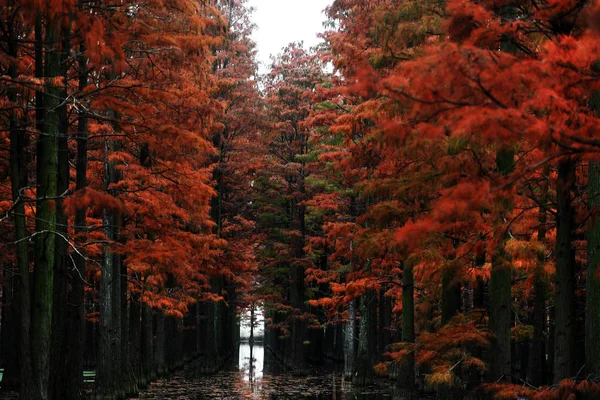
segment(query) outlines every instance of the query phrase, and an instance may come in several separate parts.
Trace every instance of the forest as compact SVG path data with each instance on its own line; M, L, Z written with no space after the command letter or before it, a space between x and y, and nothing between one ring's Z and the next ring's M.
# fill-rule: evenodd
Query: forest
M0 397L11 391L24 400L113 400L135 396L151 382L195 359L207 375L219 371L240 341L239 322L248 310L265 310L265 348L296 376L309 375L315 366L340 365L345 380L360 388L377 382L402 388L409 399L429 393L440 399L600 399L600 49L600 1L591 0L334 0L326 9L321 44L310 49L295 41L274 56L266 74L258 74L251 8L245 0L0 0L0 365L3 369ZM91 369L96 374L92 386L82 378Z

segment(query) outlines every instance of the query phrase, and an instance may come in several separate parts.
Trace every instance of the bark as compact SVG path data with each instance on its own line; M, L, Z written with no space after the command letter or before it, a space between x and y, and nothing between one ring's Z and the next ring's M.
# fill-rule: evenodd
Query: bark
M250 335L249 340L251 343L254 342L254 333L255 313L255 304L253 301L251 304L250 329Z
M161 376L165 374L167 370L166 365L165 346L166 342L165 327L165 316L162 310L157 310L155 313L156 328L155 333L154 360L154 363L158 376Z
M69 316L71 306L68 302L60 301L55 301L53 306L51 358L52 367L50 371L51 397L55 399L71 398L66 391L69 378L68 354L72 351L70 337L72 333ZM68 299L68 287L71 287L72 278L69 266L70 260L68 256L68 243L65 239L68 235L67 225L68 221L67 217L63 210L63 199L59 198L56 202L56 231L62 236L57 236L55 248L54 283L54 291L53 295L55 299ZM61 195L67 192L69 185L69 161L68 134L69 122L67 112L66 102L62 102L57 111L59 112L58 155L57 193ZM67 98L66 84L68 77L67 60L70 50L70 15L67 24L62 27L61 75L63 79L63 87L61 87L61 98Z
M485 294L486 290L486 281L478 276L475 285L473 289L473 308L480 311L484 310L486 307L486 298ZM475 263L477 269L482 269L485 263L485 253L483 252L476 257Z
M197 310L197 303L193 303L189 308L189 310L184 319L185 325L185 331L184 329L185 338L184 349L185 353L186 361L188 361L197 355L197 344L196 340L197 330L196 320Z
M204 351L203 340L202 340L204 332L203 331L203 326L204 328L201 309L202 304L197 300L195 309L196 313L195 318L196 326L195 345L196 351L196 355L201 356Z
M382 287L379 292L379 317L378 340L378 348L377 353L380 355L386 352L387 346L392 342L391 337L392 313L392 302L391 298L385 295L387 289L386 287Z
M344 364L345 359L344 357L345 353L344 349L346 341L344 336L345 324L341 323L336 323L333 328L334 330L334 349L333 358L336 363Z
M352 383L358 386L366 386L373 384L373 366L375 361L376 349L376 333L377 319L376 315L377 304L375 291L369 290L366 294L362 296L360 309L361 313L357 355L356 360Z
M549 375L548 379L549 383L554 381L554 366L555 354L554 350L556 333L555 324L555 306L551 306L549 309L548 314L549 327L548 332L548 341L546 349L546 353L548 356L548 365L547 370Z
M490 282L490 304L489 327L494 336L492 343L489 377L491 381L507 380L511 373L511 336L510 332L512 316L511 281L511 263L504 247L506 233L499 230L498 234L496 248L492 257L492 262ZM499 172L506 176L514 170L514 150L507 148L500 148L496 156L496 165ZM505 199L504 209L509 210L512 205ZM504 215L500 215L498 220L499 224L503 224Z
M535 386L540 386L545 383L546 368L544 335L546 328L546 283L544 277L545 254L542 253L538 255L538 263L534 272L534 303L533 320L534 332L530 350L530 354L528 366L527 381ZM546 239L546 229L547 217L546 210L542 206L539 211L539 216L538 241L543 244ZM542 200L545 204L548 188L547 182L542 189ZM549 168L545 168L544 173L545 177L549 175Z
M511 337L510 333L512 313L511 306L511 269L510 262L502 244L499 244L492 258L492 270L490 282L490 310L489 325L494 337L492 344L492 355L490 371L490 379L495 381L508 379L511 372Z
M121 309L121 258L114 253L110 244L105 244L103 250L104 263L103 261L100 288L100 316L97 374L95 388L95 399L111 399L121 394L122 374L122 361L121 354L122 350ZM113 163L108 161L109 153L116 150L116 143L106 140L105 145L104 180L105 190L110 193L111 184L118 182L119 176ZM103 210L103 216L104 236L111 241L117 241L119 236L120 222L119 216L111 210ZM117 117L112 113L112 118Z
M78 236L83 234L86 230L86 217L87 207L76 210L74 223L75 243L79 250L73 253L74 271L68 301L70 306L69 311L70 331L69 336L70 350L67 356L67 366L69 370L67 377L68 381L67 398L77 400L84 398L83 383L81 377L83 373L84 345L85 322L84 318L85 290L86 263L81 246L83 239ZM76 171L76 192L82 192L87 186L87 151L88 119L84 110L78 116L78 123L76 136L77 146ZM88 84L87 57L84 56L85 48L83 44L79 46L81 55L78 59L79 77L79 90L83 90Z
M178 368L183 365L185 348L184 347L184 323L183 319L175 319L175 324L177 335L177 349L176 347L177 354L176 367Z
M295 368L299 370L304 370L306 361L305 359L304 344L306 332L306 325L304 321L295 317L292 322L292 339L291 344L292 358L291 360ZM293 266L292 269L293 277L291 303L294 307L304 313L304 268L300 266Z
M402 343L409 344L415 342L415 322L414 295L414 278L413 267L410 262L405 262L403 269L402 294ZM400 361L402 366L400 369L398 379L402 388L411 391L415 388L415 361L414 352L411 352Z
M28 243L26 239L29 235L26 225L25 208L22 190L28 186L27 163L25 150L28 144L26 133L16 113L11 113L9 122L10 156L10 173L12 196L14 204L14 211L13 218L15 226L16 254L16 268L12 268L5 273L5 285L3 295L6 303L7 296L10 296L11 306L3 309L2 336L3 343L12 343L13 348L8 351L4 347L3 358L5 365L5 373L2 384L8 386L15 385L21 382L31 382L32 374L30 361L31 355L30 340L31 310L31 303ZM8 53L16 60L18 55L17 44L17 30L12 28L8 43ZM31 390L31 385L21 385L20 394L23 399L33 398L35 394ZM16 78L17 74L16 62L11 62L8 73L11 77ZM17 102L17 94L15 90L9 90L8 95L11 102ZM7 332L16 342L6 341ZM9 354L13 356L17 360L10 358ZM11 365L15 374L11 373Z
M207 319L206 324L207 336L205 354L207 362L211 365L213 365L217 362L219 354L219 348L218 339L219 335L218 328L218 322L219 318L218 313L218 303L211 301L205 303L207 311ZM212 278L211 283L212 289L214 293L220 293L220 284L218 278Z
M349 305L349 317L347 323L345 324L344 341L344 375L345 379L351 379L353 374L356 355L356 345L358 329L356 322L357 306L357 302L354 298Z
M457 279L455 267L454 265L450 265L443 271L442 282L442 313L441 322L443 326L449 323L453 317L459 313L461 304L461 288ZM437 398L441 400L462 399L464 394L460 387L440 386L437 390ZM404 323L403 325L403 336L404 334ZM414 321L412 329L414 329ZM414 337L414 330L412 336Z
M150 307L145 304L142 305L141 326L142 331L141 336L140 354L142 370L141 386L146 386L150 380L154 378L153 365L154 360L153 353L153 342L152 313Z
M11 263L2 265L0 267L3 272L2 299L0 334L0 359L1 363L4 367L4 371L1 383L3 388L11 390L18 389L20 384L20 348L19 344L20 332L20 323L18 297L18 270L16 265ZM19 352L14 350L19 348Z
M298 200L294 200L292 206L292 215L295 215L295 220L291 221L290 229L299 231L301 235L293 235L290 244L291 252L294 258L290 267L291 271L292 282L290 290L290 302L293 307L301 313L305 311L304 299L305 295L305 286L304 282L305 268L295 260L301 260L305 256L304 250L306 230L305 225L305 205L297 205ZM306 366L304 343L306 336L306 324L303 319L294 318L292 322L291 345L291 361L297 370L304 370ZM301 173L298 181L298 185L302 198L305 191L303 174Z
M129 307L130 301L128 301L128 274L127 267L121 255L117 253L117 261L115 267L118 272L118 278L120 282L119 292L120 302L119 306L120 310L120 319L119 324L121 328L121 375L122 391L128 395L135 395L139 391L136 380L136 376L133 369L134 367L130 362L130 343L129 320L130 322ZM125 240L121 233L125 226L125 222L122 215L118 215L118 227L116 240L124 246ZM120 173L117 180L121 179Z
M48 79L45 86L43 128L37 144L37 188L35 254L35 264L34 268L31 325L31 335L32 385L36 398L40 400L49 399L50 348L52 327L53 293L56 241L56 211L58 156L58 137L60 133L60 117L59 108L62 91L53 79ZM45 47L46 45L44 75L47 79L60 76L60 20L47 20L46 24Z
M442 276L442 315L441 320L442 324L446 324L460 311L461 297L461 287L457 280L456 273L454 266L451 265L444 269Z
M592 215L590 224L588 229L587 244L586 298L586 317L585 322L586 328L585 343L586 365L587 372L594 379L598 380L600 377L600 278L599 274L600 258L600 222L598 212L600 204L600 164L591 160L588 170L588 208ZM595 110L596 115L600 114L600 91L594 91L590 101L590 106Z
M558 168L557 193L557 223L556 246L556 263L555 318L554 363L554 382L557 383L564 379L575 375L574 365L575 315L575 256L571 243L571 237L573 229L574 211L571 200L571 193L575 184L575 161L568 159L560 162Z
M117 370L113 367L118 364L116 359L117 343L117 332L114 323L114 315L113 284L116 279L114 275L113 259L112 254L106 247L104 253L104 262L102 266L102 273L100 283L100 314L98 346L97 372L95 386L95 396L97 400L113 398L117 390L116 383L116 374ZM112 218L106 210L103 219L103 225L107 227L112 226ZM104 232L108 239L113 238L109 228Z
M132 294L129 306L129 312L128 331L129 343L127 357L128 355L128 362L131 367L131 372L133 379L133 384L137 390L141 384L140 380L142 376L142 357L141 353L142 343L141 345L142 335L141 308L139 295L134 295Z
M596 210L600 205L600 164L596 162L590 162L588 176L588 207L593 214L588 232L587 251L587 269L586 292L586 334L585 339L586 361L587 373L591 375L594 379L600 378L600 279L599 275L600 257L600 223Z
M113 331L112 346L114 365L111 367L116 370L114 373L116 392L116 397L124 397L125 393L126 371L124 367L126 355L123 352L123 320L122 316L123 304L123 291L121 275L123 270L122 259L121 255L113 252L108 247L108 251L111 255L113 259L112 264L113 270L112 274L113 280L111 286L113 292L112 295L112 315L113 319L112 323ZM112 228L115 242L119 243L121 240L120 234L121 234L122 223L120 214L114 213L112 217L113 224ZM114 177L114 182L120 181L120 173L115 170L113 166L111 171Z

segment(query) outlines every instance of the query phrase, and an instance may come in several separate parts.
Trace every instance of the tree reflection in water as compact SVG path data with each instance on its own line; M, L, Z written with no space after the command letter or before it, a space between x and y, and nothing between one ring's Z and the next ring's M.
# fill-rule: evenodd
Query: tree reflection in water
M238 363L239 369L242 373L242 381L251 387L251 392L258 393L262 390L262 384L264 365L264 348L262 344L241 343L239 347L239 361Z
M406 399L402 394L394 393L388 385L358 390L342 380L341 375L330 370L314 369L309 376L295 376L280 369L279 365L264 348L262 343L256 342L251 347L249 343L240 343L239 353L233 357L229 366L217 374L203 375L201 361L189 365L183 370L177 372L172 376L153 383L144 393L140 394L140 399L202 400L207 399L230 400L382 400L402 400Z

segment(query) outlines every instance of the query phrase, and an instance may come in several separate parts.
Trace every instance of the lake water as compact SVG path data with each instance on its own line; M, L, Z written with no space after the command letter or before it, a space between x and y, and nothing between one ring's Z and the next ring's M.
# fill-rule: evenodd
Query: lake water
M190 364L183 370L169 377L154 383L144 392L140 394L140 399L172 399L191 400L208 399L241 400L245 399L254 400L280 400L287 399L320 400L398 400L405 398L400 394L394 394L390 387L376 387L358 390L342 381L340 373L317 370L312 371L310 376L300 377L281 371L278 365L267 356L262 345L256 344L251 348L249 344L241 343L239 350L239 355L230 367L214 375L201 375L194 364Z

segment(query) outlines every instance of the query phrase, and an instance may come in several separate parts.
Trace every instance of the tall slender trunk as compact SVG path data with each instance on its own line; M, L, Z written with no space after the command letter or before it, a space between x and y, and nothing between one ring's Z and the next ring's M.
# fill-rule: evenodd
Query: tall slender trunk
M345 379L352 379L356 356L356 349L357 333L358 331L356 322L357 312L357 300L355 299L349 303L348 307L349 315L347 323L345 324L344 341L344 375Z
M204 335L204 326L203 322L204 322L202 314L202 303L197 299L196 306L196 313L195 317L196 325L196 333L195 338L196 346L195 344L196 352L196 356L202 356L205 350L205 347L203 339Z
M254 341L254 334L255 314L255 304L253 301L251 304L250 329L250 335L249 339L250 343L253 343Z
M377 304L375 291L369 289L361 298L360 312L361 310L358 347L352 383L359 386L366 386L373 383L373 367L375 359L376 349L376 329L377 319L376 315Z
M215 365L219 357L218 332L218 303L211 301L205 302L205 308L207 311L207 315L206 328L207 338L205 347L206 351L205 355L207 360L210 365ZM211 290L215 293L220 293L220 280L216 278L211 278Z
M415 332L414 293L414 275L412 262L404 262L403 269L402 292L402 343L414 343L415 339ZM402 366L398 378L402 387L408 390L413 390L415 386L415 361L414 352L410 351L401 362Z
M122 347L121 342L122 337L121 326L121 261L120 256L114 253L112 249L113 244L105 244L103 251L104 261L102 267L100 290L100 325L97 376L95 387L95 394L97 399L110 399L120 394L121 390L122 377L120 369L122 367L121 356ZM108 139L105 143L104 180L105 191L111 192L111 184L118 182L119 176L114 164L108 160L109 154L116 150L116 144ZM119 237L120 223L119 215L112 210L104 209L103 216L104 236L110 241L117 241ZM112 112L111 116L116 120L116 115Z
M600 378L600 279L599 275L600 257L600 223L597 216L592 217L592 223L588 231L588 258L586 292L586 364L587 372L597 379ZM589 209L592 210L600 205L600 164L591 161L589 168L588 183Z
M18 352L11 348L9 352L20 360L10 360L7 355L5 361L9 361L3 384L8 383L10 375L10 366L20 369L15 374L21 382L32 382L30 329L31 323L31 304L28 239L29 234L27 230L24 197L24 190L28 185L26 150L28 139L16 112L10 114L9 120L10 158L10 174L12 194L12 199L14 203L14 211L13 218L15 226L15 233L17 262L16 269L7 272L15 275L9 276L5 275L5 285L11 284L12 288L6 290L3 294L5 296L12 295L12 305L3 310L3 323L2 327L3 341L7 328L11 328L12 336L16 341ZM12 29L8 42L8 52L15 60L9 66L9 76L16 78L18 73L16 62L18 56L17 41L17 29ZM31 385L23 383L20 387L21 398L25 399L34 398ZM8 91L9 101L15 103L18 99L16 89ZM5 323L5 316L11 316L10 323Z
M152 319L152 313L150 307L146 304L142 304L141 327L142 331L141 336L141 348L140 353L142 371L141 386L147 385L150 380L154 378L153 369L153 351L152 342L153 338Z
M127 355L123 353L123 320L122 315L123 305L122 300L123 294L122 281L122 258L120 254L109 249L113 259L113 271L112 275L113 279L111 287L113 291L112 297L113 303L112 307L113 311L113 319L112 323L113 329L113 338L112 342L114 355L113 358L115 362L112 368L116 369L115 384L117 391L116 393L118 397L125 397L125 392L124 383L126 380L126 372L124 368L124 359ZM114 243L121 243L122 216L118 213L113 213L112 220L114 225L112 226ZM120 173L112 166L114 182L120 181Z
M496 246L493 254L489 285L490 291L489 327L493 335L491 352L492 356L490 361L489 378L493 381L509 381L512 360L511 345L512 302L511 293L511 281L512 269L510 260L505 248L505 243L507 232L497 230L494 239ZM499 145L496 154L496 168L499 173L506 177L515 170L514 150L511 146ZM512 208L512 201L508 199L501 199L505 203L500 207L501 211L497 217L496 226L504 226L506 215ZM500 44L500 50L514 55L518 51L513 41L503 37ZM500 10L501 14L504 18L513 19L518 15L513 5L507 5Z
M508 380L511 373L511 334L510 334L512 314L511 283L511 264L504 244L507 234L502 230L496 233L496 247L492 259L490 283L490 304L489 327L494 336L492 344L492 356L490 364L490 380ZM498 172L506 176L514 170L514 153L512 149L503 147L497 151L496 164ZM502 200L506 202L503 208L508 211L511 207L510 200ZM498 222L502 227L505 215L499 215Z
M33 283L31 326L31 350L34 393L39 400L49 399L50 348L52 325L54 268L56 260L56 211L58 160L58 138L60 134L60 109L62 90L53 78L60 76L61 69L60 40L60 17L53 20L46 20L44 75L46 79L44 103L43 129L37 142L37 186L35 260Z
M4 260L0 265L0 271L2 271L2 300L0 334L0 358L5 366L1 385L7 388L18 388L20 384L20 334L21 314L23 310L19 302L19 267L21 255L20 249L26 245L26 237L18 232L19 220L25 218L24 213L18 213L17 208L21 208L22 202L19 194L22 187L21 177L24 166L22 162L24 155L23 136L25 132L20 127L20 120L16 112L11 112L9 118L10 159L9 165L13 206L13 220L15 224L16 255L17 259L16 264L8 260ZM8 75L12 80L16 79L18 72L16 62L18 55L17 39L18 31L15 26L8 25L7 55L13 58L8 67ZM14 108L18 107L18 99L16 85L11 85L7 92L8 100Z
M442 271L442 312L441 323L444 325L448 323L460 310L461 298L461 289L460 285L457 281L455 266L453 265L449 265Z
M66 391L69 378L68 355L71 351L71 335L69 314L70 304L63 301L55 301L53 306L51 358L50 382L51 388L51 397L55 399L71 398ZM56 230L59 235L55 244L54 287L53 295L55 299L67 299L72 280L72 272L69 267L70 261L68 254L68 243L65 239L68 235L68 219L63 209L63 199L59 198L56 202ZM57 110L59 114L58 155L57 193L61 195L67 192L69 185L69 160L68 137L69 121L66 102L62 102ZM68 67L68 59L71 45L70 41L71 37L70 26L72 16L67 16L62 26L62 45L60 57L60 75L63 81L61 89L61 99L65 99L67 95Z
M115 358L117 348L116 343L116 327L114 327L114 317L113 282L117 279L114 275L113 259L112 254L105 245L104 254L104 261L102 265L102 273L100 281L100 315L98 345L97 374L95 384L95 391L96 399L112 399L116 391L116 379L115 375L117 372L115 366L118 365ZM104 211L103 220L103 224L105 227L105 234L109 240L112 238L111 227L113 224L113 219L108 211Z
M86 218L87 208L83 207L76 210L74 223L75 243L79 250L73 253L73 259L75 263L69 296L70 314L69 312L70 328L69 338L70 348L67 365L69 372L67 376L68 382L67 396L71 399L78 400L84 398L83 383L81 377L83 373L84 343L85 322L84 318L85 312L85 290L86 262L81 245L85 240L81 237L86 231ZM76 171L76 191L80 193L87 187L87 167L88 117L85 110L80 110L78 117L76 138L77 146ZM81 44L79 49L81 54L78 58L79 90L83 91L88 83L87 59L84 44Z
M549 323L548 332L548 339L546 348L546 352L548 359L548 363L547 369L548 377L545 383L549 383L554 382L554 374L555 354L554 350L556 333L555 314L555 305L550 305L548 312L548 319Z
M298 179L297 183L300 194L300 199L297 198L292 201L292 215L294 216L289 227L293 230L297 230L300 234L291 236L290 248L293 259L290 266L291 272L292 282L290 290L290 304L301 313L304 313L305 309L304 299L305 295L305 270L303 264L300 262L305 255L304 250L306 232L305 221L305 206L298 204L304 197L305 189L303 169ZM292 345L292 363L297 370L304 370L306 366L304 341L306 340L306 324L303 319L294 317L292 324L291 347Z
M130 320L129 309L130 302L128 298L129 291L128 288L128 275L127 266L121 254L115 254L116 259L115 266L115 273L118 273L119 285L119 298L120 302L118 306L120 316L119 327L120 325L121 341L120 357L121 365L121 391L128 395L135 395L139 390L137 386L135 375L133 371L133 366L130 362L130 343L129 320ZM121 233L125 227L125 220L122 214L119 213L117 217L118 228L116 232L115 240L123 246L126 240ZM116 178L117 182L122 179L122 174L119 172Z
M600 379L600 268L600 216L597 212L600 208L600 163L591 160L588 169L588 208L592 215L590 224L588 229L587 244L586 298L586 317L585 322L586 328L585 343L586 365L587 372L594 379ZM596 115L600 115L600 91L593 91L590 101L590 107L595 111Z
M459 313L461 304L461 286L457 279L457 273L455 264L453 259L448 266L442 271L442 312L441 321L442 325L448 324L454 316L455 316ZM443 386L437 387L437 398L441 400L462 399L463 395L461 388L457 387Z
M384 294L388 291L388 288L384 286L379 291L379 314L378 321L379 319L378 336L378 348L377 353L380 355L384 354L388 345L392 342L391 337L392 313L392 299ZM330 326L327 330L331 330L334 326ZM331 350L333 350L332 346Z
M156 324L155 335L154 358L154 362L158 376L164 375L166 371L166 362L165 347L166 343L165 326L165 316L163 310L156 310L155 315L155 326Z
M140 386L140 381L142 374L142 361L141 350L142 346L141 342L142 338L141 307L139 294L133 294L132 292L129 304L128 321L128 336L129 340L127 358L128 356L128 363L131 370L133 390L139 390Z
M0 264L0 270L2 270L2 280L1 301L2 307L0 310L1 315L0 334L0 359L4 367L2 379L2 387L10 390L19 388L21 380L20 377L21 360L20 353L20 315L18 285L18 266L9 261Z
M571 243L571 238L573 227L574 212L571 199L571 192L574 188L575 182L575 161L571 159L566 159L559 162L558 169L557 192L557 223L556 246L556 261L555 322L554 359L554 374L553 378L555 383L561 380L575 375L574 367L575 313L575 256Z
M544 274L545 254L539 253L537 263L534 273L534 301L533 322L534 330L528 366L527 380L534 386L539 386L546 382L544 378L546 369L544 332L546 327L546 284ZM539 225L537 238L539 242L543 244L546 239L546 234L547 212L544 207L540 207L539 214ZM541 201L545 204L547 201L548 183L546 181L542 188L542 197ZM548 176L550 171L548 167L544 169L544 175Z

